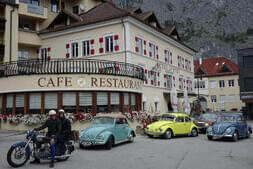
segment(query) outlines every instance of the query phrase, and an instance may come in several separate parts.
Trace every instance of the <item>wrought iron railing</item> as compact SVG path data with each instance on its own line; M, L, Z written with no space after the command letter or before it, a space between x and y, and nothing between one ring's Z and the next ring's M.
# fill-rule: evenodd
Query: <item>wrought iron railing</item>
M98 74L111 75L126 76L140 79L144 81L144 71L142 67L135 65L127 63L112 61L101 60L79 59L51 59L50 61L38 60L26 60L11 62L7 62L0 65L0 77L12 76L23 75L49 74Z

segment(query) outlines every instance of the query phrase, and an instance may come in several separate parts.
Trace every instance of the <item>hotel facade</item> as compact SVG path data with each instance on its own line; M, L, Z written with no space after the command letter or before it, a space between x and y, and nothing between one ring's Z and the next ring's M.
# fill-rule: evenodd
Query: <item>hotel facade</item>
M175 27L167 28L162 28L153 12L143 12L139 7L128 9L121 9L111 2L95 0L78 0L74 1L66 0L59 1L39 0L7 1L0 0L0 26L0 53L0 113L5 114L45 114L51 109L64 109L70 113L84 112L88 113L142 111L152 112L185 111L185 99L194 95L193 86L194 74L193 55L197 52L182 43Z

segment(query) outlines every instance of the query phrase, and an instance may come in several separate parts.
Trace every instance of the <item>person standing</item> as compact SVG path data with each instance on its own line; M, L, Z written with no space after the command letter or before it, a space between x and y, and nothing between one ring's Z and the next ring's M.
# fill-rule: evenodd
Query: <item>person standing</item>
M62 127L61 121L60 120L56 118L56 111L54 110L50 110L49 112L49 116L50 116L42 126L34 129L35 131L39 131L44 129L47 128L48 128L48 132L47 132L46 136L50 138L50 142L51 156L51 161L49 167L52 168L54 167L55 153L55 145L60 134ZM30 163L39 163L40 161L39 159L35 158L35 160Z

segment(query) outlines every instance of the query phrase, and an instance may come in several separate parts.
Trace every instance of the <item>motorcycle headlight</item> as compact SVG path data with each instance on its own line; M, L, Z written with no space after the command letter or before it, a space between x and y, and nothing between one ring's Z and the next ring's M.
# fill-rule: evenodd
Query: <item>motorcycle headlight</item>
M232 130L229 128L227 128L225 132L228 134L231 133Z
M212 132L212 127L208 127L207 130L207 132Z
M102 134L99 135L95 138L102 140L104 139L104 135Z

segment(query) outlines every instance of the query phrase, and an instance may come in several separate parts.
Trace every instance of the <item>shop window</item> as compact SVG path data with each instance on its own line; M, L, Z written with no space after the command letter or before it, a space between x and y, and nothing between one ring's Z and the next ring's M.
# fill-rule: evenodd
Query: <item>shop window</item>
M73 58L78 57L78 42L72 42L71 45L71 57Z
M8 94L6 98L6 113L8 114L12 114L13 102L13 94Z
M82 42L82 48L83 46L82 50L83 48L82 55L83 56L89 56L90 54L90 41L88 40L86 40Z
M129 94L128 93L124 93L124 112L129 112Z
M131 111L136 111L137 110L136 103L135 94L131 94Z
M105 52L113 52L114 48L113 36L112 35L110 36L106 36L105 39Z
M79 102L80 110L81 112L90 113L92 112L92 93L80 93L79 96Z
M104 113L108 112L108 93L102 92L98 92L97 95L97 113L102 113L100 112Z
M56 0L51 0L51 12L56 12L54 13L58 12L58 7L59 9L58 5L58 1Z
M45 112L48 113L49 111L49 110L53 109L57 109L58 101L57 93L45 93Z
M16 112L14 113L19 114L24 114L24 94L17 94L16 97Z
M75 113L76 111L76 93L72 92L64 92L62 96L63 100L63 104L62 102L63 108L64 110L69 113Z
M32 114L39 114L41 111L41 94L39 93L31 93L29 96L29 108L30 108L29 112Z
M119 93L111 93L110 99L111 105L111 112L120 112L120 97Z

